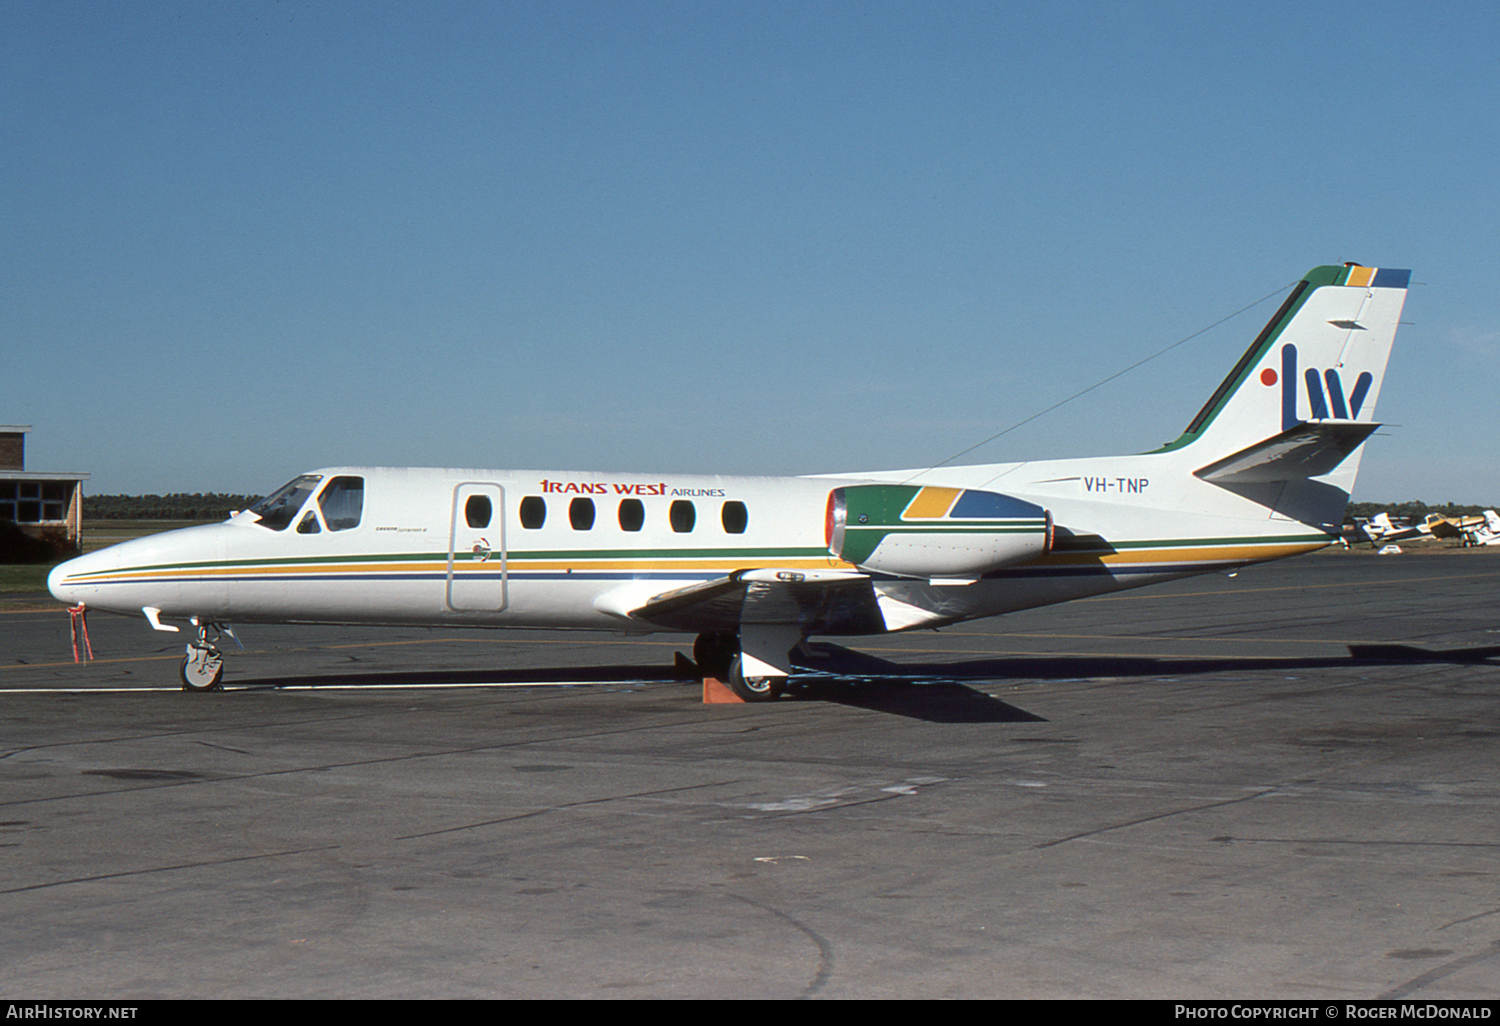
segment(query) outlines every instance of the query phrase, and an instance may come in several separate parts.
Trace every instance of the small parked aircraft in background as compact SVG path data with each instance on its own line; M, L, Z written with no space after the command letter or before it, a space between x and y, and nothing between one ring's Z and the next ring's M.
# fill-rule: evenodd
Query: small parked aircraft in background
M1481 546L1500 545L1500 515L1494 510L1485 510L1480 523L1467 525L1462 528L1463 545L1468 546Z
M1488 526L1495 511L1486 511L1485 513L1473 515L1450 517L1435 513L1427 514L1424 525L1433 538L1461 541L1465 546L1474 545L1473 536L1494 530Z
M1464 547L1493 544L1499 539L1500 521L1493 510L1477 515L1450 517L1436 513L1428 513L1421 524L1400 523L1392 519L1388 512L1382 512L1366 520L1356 520L1353 527L1345 530L1345 543L1356 541L1368 541L1377 548L1412 539L1429 539L1459 540Z
M1435 536L1430 521L1419 525L1394 522L1388 512L1381 512L1358 526L1365 539L1377 547L1408 540L1422 538L1430 538Z
M933 627L1310 552L1336 541L1365 440L1377 427L1373 412L1407 291L1409 271L1348 265L1315 267L1296 287L1178 439L1146 454L782 478L705 475L336 466L306 472L228 521L149 536L79 557L54 568L48 585L58 600L92 609L141 615L157 630L194 629L180 672L184 689L219 688L224 662L217 641L230 621L594 629L696 633L694 657L702 673L722 679L745 701L775 698L793 670L792 650L811 635L858 636Z

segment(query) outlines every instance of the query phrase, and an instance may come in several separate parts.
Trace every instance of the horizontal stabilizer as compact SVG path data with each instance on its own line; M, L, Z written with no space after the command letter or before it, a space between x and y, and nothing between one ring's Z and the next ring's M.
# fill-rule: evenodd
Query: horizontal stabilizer
M1202 480L1221 485L1262 483L1297 480L1317 477L1330 473L1381 425L1372 422L1326 419L1300 422L1291 428L1203 467L1193 473Z

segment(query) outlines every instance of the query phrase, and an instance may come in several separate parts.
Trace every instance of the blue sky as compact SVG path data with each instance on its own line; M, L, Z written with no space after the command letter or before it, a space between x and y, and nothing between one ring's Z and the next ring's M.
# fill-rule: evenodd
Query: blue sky
M90 472L89 492L268 491L301 470L340 463L778 474L931 465L1291 283L1313 265L1346 261L1413 268L1413 287L1377 414L1389 427L1370 442L1355 499L1499 503L1500 288L1488 275L1500 233L1499 12L1487 4L920 3L413 2L7 3L0 7L0 331L5 332L0 422L30 424L29 469ZM1276 307L1279 295L1148 365L969 454L968 463L1141 451L1176 437Z

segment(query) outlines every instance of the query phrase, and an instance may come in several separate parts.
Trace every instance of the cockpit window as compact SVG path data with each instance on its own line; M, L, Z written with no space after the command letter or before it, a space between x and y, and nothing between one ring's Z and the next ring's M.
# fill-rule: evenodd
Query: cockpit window
M249 511L257 516L260 525L276 531L284 530L291 522L307 497L322 479L321 475L302 475L251 506Z
M333 532L350 529L358 526L361 520L364 489L364 478L355 476L339 476L331 479L319 496L318 503L328 529Z

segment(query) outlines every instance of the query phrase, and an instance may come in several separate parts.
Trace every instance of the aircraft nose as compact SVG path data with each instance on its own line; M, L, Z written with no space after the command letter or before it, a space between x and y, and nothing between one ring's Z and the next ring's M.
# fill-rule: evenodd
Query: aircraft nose
M68 560L53 569L48 578L48 589L57 600L72 605L82 602L89 608L132 615L147 607L162 609L170 616L185 616L221 610L223 606L222 585L211 581L207 587L185 578L180 569L219 557L224 545L222 525L202 525L137 538Z
M70 605L74 605L83 600L81 587L68 583L68 578L78 572L79 566L86 557L79 557L60 564L53 568L48 576L47 583L48 589L55 599Z

